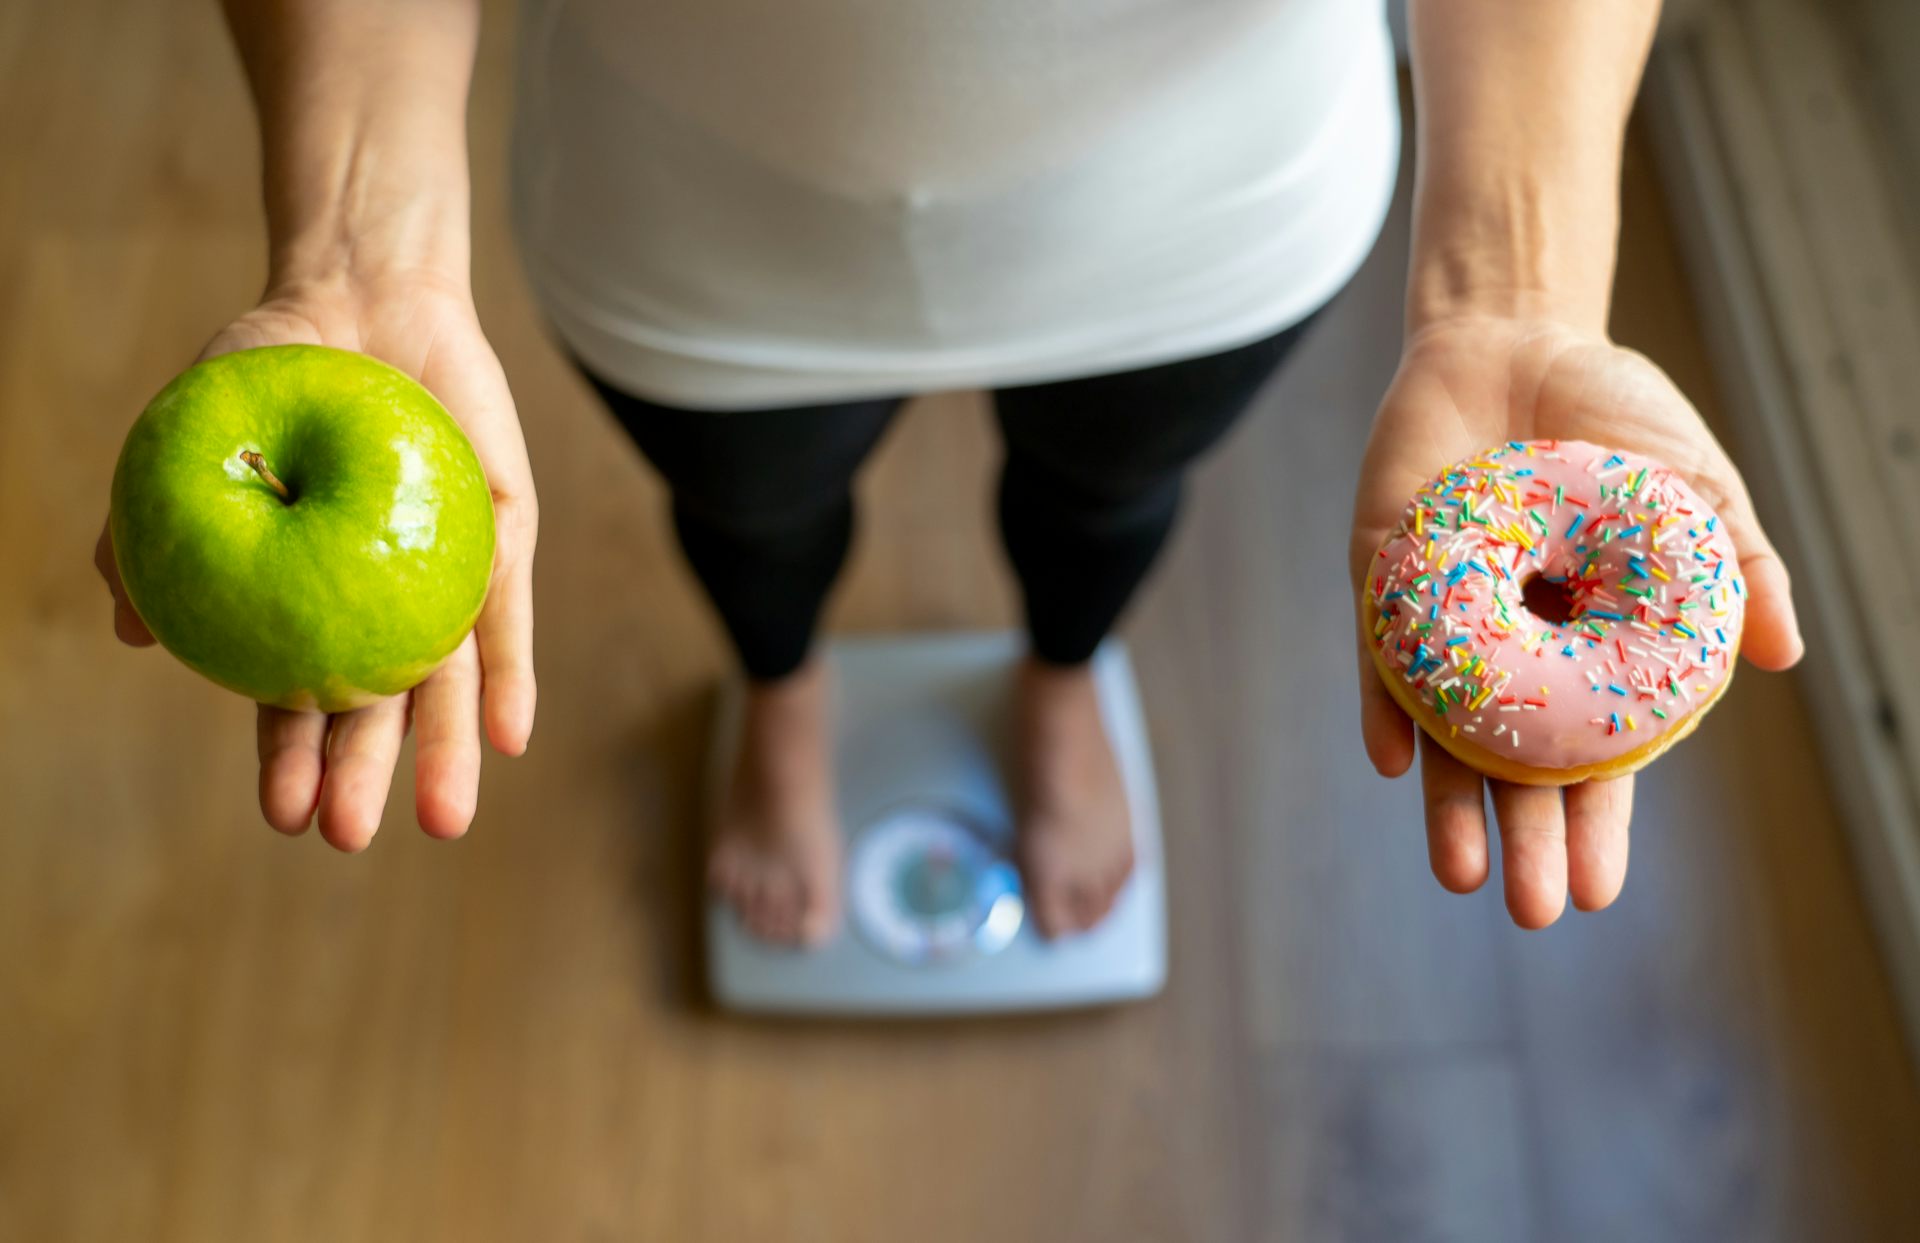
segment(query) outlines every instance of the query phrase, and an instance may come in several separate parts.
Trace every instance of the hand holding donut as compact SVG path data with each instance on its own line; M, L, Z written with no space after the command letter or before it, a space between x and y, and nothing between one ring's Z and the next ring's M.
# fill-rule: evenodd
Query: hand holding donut
M1631 768L1680 735L1726 683L1735 649L1763 669L1785 669L1802 654L1787 574L1760 527L1740 476L1692 406L1659 369L1642 356L1554 322L1465 315L1433 322L1413 335L1377 418L1361 472L1351 541L1364 739L1370 760L1384 776L1408 770L1418 735L1431 865L1442 886L1461 894L1479 888L1489 872L1483 786L1490 786L1502 843L1508 909L1522 927L1541 928L1557 919L1569 894L1584 911L1608 906L1624 883L1632 792ZM1532 570L1575 592L1590 619L1556 626L1518 615L1519 580ZM1542 754L1547 716L1566 722L1577 701L1578 723L1594 735L1591 757ZM1673 470L1667 488L1656 465L1646 475L1592 445L1642 456ZM1565 441L1568 450L1509 448L1490 461L1483 453L1510 444ZM1402 704L1422 715L1418 732ZM1391 535L1394 566L1381 556ZM1589 526L1604 511L1612 526Z

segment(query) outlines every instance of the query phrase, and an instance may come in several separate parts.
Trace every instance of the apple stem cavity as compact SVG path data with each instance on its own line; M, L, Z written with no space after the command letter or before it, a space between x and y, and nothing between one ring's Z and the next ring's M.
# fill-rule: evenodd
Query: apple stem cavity
M253 451L243 451L240 455L241 460L254 470L265 483L286 503L291 503L292 497L290 489L270 468L261 454Z

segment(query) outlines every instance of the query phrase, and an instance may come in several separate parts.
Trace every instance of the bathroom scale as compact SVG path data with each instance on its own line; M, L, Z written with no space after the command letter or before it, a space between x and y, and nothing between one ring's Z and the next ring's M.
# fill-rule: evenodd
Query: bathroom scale
M1110 639L1092 660L1103 718L1123 774L1135 843L1136 865L1107 919L1089 931L1050 942L1032 928L1014 861L1007 760L1013 674L1025 641L1012 632L837 639L827 646L827 662L833 678L838 792L846 839L843 925L824 946L802 950L771 946L753 939L725 904L709 901L706 944L710 991L719 1005L745 1012L895 1016L954 1014L1086 1006L1149 997L1161 989L1165 974L1165 906L1158 804L1145 724L1126 646ZM711 794L716 795L730 766L740 712L740 687L724 688L712 751Z

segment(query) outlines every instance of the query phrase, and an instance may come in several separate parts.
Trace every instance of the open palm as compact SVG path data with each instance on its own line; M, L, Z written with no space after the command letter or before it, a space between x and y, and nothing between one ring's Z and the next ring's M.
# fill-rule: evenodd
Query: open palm
M531 578L537 524L535 495L521 430L503 374L462 289L415 277L370 288L299 289L271 296L216 335L202 358L273 344L319 344L364 352L408 372L437 396L466 431L491 484L497 525L496 556L488 596L474 631L439 669L413 691L335 716L263 706L259 709L260 804L267 821L283 833L300 833L318 816L321 834L333 846L350 852L364 848L377 831L406 730L417 729L416 808L420 826L434 837L458 837L471 822L477 801L481 722L495 750L517 756L527 744L534 716ZM142 647L155 642L127 600L115 570L109 536L103 531L95 560L115 597L115 631L126 642Z
M1507 440L1576 439L1642 453L1674 468L1721 516L1737 547L1749 594L1742 652L1762 669L1786 669L1802 652L1786 572L1759 525L1741 477L1693 407L1659 368L1640 355L1558 324L1488 317L1436 322L1413 336L1377 417L1360 473L1351 544L1364 740L1371 762L1385 776L1404 774L1414 759L1416 729L1380 682L1367 652L1361 614L1361 587L1370 561L1414 494L1445 467ZM1487 879L1489 854L1483 787L1490 787L1501 836L1507 905L1516 923L1541 928L1559 917L1570 891L1576 907L1604 908L1618 895L1626 873L1633 778L1589 782L1558 789L1487 780L1419 733L1419 743L1430 861L1438 881L1454 892L1472 892Z

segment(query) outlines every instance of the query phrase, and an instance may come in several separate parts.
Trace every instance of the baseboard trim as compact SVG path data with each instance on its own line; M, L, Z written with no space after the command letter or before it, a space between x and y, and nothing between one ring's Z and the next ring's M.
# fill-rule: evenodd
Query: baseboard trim
M1809 651L1800 676L1894 989L1902 1007L1911 1057L1920 1063L1920 800L1914 781L1920 729L1920 649L1904 620L1885 615L1916 595L1920 549L1897 516L1920 496L1883 495L1903 468L1883 457L1912 413L1885 406L1904 373L1920 367L1920 336L1910 287L1867 342L1858 339L1863 307L1846 305L1848 298L1886 298L1886 289L1849 288L1845 267L1880 264L1886 288L1910 284L1911 258L1872 223L1876 210L1898 220L1897 195L1877 168L1857 166L1869 142L1824 143L1817 170L1806 168L1808 135L1780 136L1768 104L1804 107L1810 90L1842 103L1821 124L1864 124L1847 115L1848 82L1828 81L1843 62L1825 49L1794 48L1796 67L1816 81L1783 82L1772 68L1767 40L1820 38L1806 24L1822 20L1801 0L1759 0L1721 8L1662 45L1650 65L1643 107L1727 411L1727 431L1764 519L1792 570ZM1886 203L1849 205L1869 223L1836 240L1832 218L1804 207L1809 176L1816 196L1844 184L1852 194L1885 192ZM1875 386L1848 383L1847 360L1868 349L1883 372ZM1904 355L1885 359L1890 334L1911 339ZM1837 244L1848 249L1847 265L1832 261ZM1920 403L1920 376L1906 400Z

